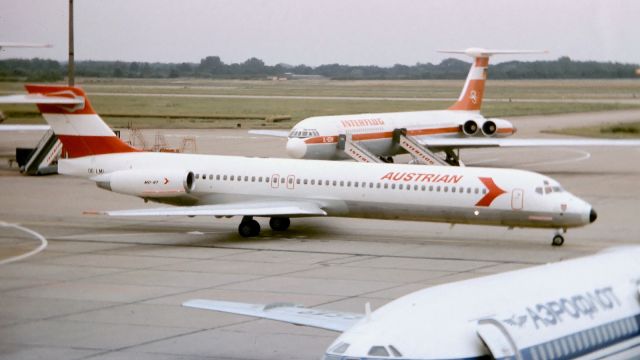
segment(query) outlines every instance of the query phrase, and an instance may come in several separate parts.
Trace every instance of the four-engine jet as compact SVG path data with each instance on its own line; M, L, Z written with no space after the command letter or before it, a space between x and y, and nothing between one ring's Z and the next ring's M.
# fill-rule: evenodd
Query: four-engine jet
M640 141L634 140L587 139L530 139L509 137L517 131L509 120L483 117L480 113L485 91L489 58L494 55L504 54L537 53L541 51L493 50L472 48L465 50L449 50L441 52L463 54L473 57L473 62L458 100L446 110L359 114L310 117L297 123L290 132L274 130L251 130L250 133L283 137L288 137L286 147L288 155L293 158L330 160L349 159L366 162L393 162L393 156L408 152L415 157L413 162L431 165L463 165L459 156L459 149L495 147L545 147L640 146ZM447 156L443 159L440 155L441 151Z

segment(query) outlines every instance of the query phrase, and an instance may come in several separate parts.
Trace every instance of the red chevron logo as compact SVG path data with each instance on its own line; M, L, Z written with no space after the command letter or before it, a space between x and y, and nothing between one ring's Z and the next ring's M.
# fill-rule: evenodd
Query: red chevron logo
M481 206L486 207L490 206L494 199L503 194L507 192L500 188L495 184L492 178L488 177L479 177L479 180L484 184L488 191L474 206Z

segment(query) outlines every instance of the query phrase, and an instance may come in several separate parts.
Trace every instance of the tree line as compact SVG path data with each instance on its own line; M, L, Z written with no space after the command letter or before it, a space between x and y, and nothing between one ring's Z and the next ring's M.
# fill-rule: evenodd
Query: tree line
M75 65L76 76L83 77L118 78L177 78L182 77L224 79L259 79L267 77L280 77L294 75L312 75L341 80L426 79L462 79L466 77L470 63L449 57L438 64L418 63L412 66L397 64L391 67L330 64L313 67L304 65L293 66L285 64L267 65L260 59L253 57L241 63L226 64L217 56L209 56L196 63L164 63L109 61L77 61ZM553 61L511 61L489 66L490 77L494 79L577 79L610 78L634 78L639 65L613 62L575 61L566 56ZM58 81L63 79L67 71L66 62L42 59L9 59L0 61L0 81Z

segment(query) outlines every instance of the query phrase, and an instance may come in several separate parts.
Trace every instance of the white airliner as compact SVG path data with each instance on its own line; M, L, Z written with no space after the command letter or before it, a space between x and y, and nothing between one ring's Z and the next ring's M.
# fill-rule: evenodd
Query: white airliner
M464 54L471 56L474 60L458 100L446 110L360 114L310 117L297 123L290 132L274 130L251 130L255 134L288 137L286 147L288 155L293 158L332 160L353 158L359 161L372 162L380 160L390 162L395 155L407 152L414 156L416 162L432 165L436 164L462 165L457 150L464 148L500 147L611 146L640 146L640 141L634 140L586 139L527 139L505 138L515 133L516 129L508 120L484 117L479 113L482 104L489 60L490 56L502 54L537 53L542 51L490 50L478 48L470 48L466 50L448 50L440 52ZM447 159L442 159L433 153L444 152Z
M336 331L343 333L329 346L323 360L420 359L518 359L537 360L560 359L640 359L640 251L640 247L632 247L572 260L442 285L421 290L395 300L372 312L367 307L364 314L318 309L283 303L264 305L195 299L184 302L183 306L251 316Z
M144 199L178 206L164 208L112 211L102 213L114 216L211 216L220 217L243 216L238 232L243 236L258 236L261 226L252 217L270 217L269 225L274 231L285 231L290 225L290 217L328 216L429 221L457 224L481 224L514 227L557 228L552 244L560 245L565 241L561 233L568 228L583 226L596 220L597 215L589 204L563 189L555 180L543 175L522 170L433 166L417 167L404 164L371 164L342 162L143 152L121 141L94 111L82 90L74 87L27 85L28 94L38 106L45 119L63 144L62 157L58 164L58 173L87 178L96 182L97 186L111 191L140 197Z

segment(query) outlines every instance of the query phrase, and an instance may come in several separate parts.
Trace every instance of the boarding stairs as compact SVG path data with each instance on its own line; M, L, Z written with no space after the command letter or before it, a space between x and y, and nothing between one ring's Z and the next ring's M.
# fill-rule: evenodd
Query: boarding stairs
M363 146L353 141L350 134L340 134L338 142L338 148L343 150L344 152L355 160L359 162L374 163L379 163L384 162L375 155L369 151Z
M420 163L428 165L436 165L447 166L450 164L445 160L435 154L430 150L420 144L418 140L408 135L406 129L402 128L403 129L394 129L393 134L393 142L398 144L410 154Z
M54 133L50 128L44 135L33 150L27 157L23 165L18 162L21 167L21 172L28 175L44 175L57 173L57 162L62 152L62 144Z

